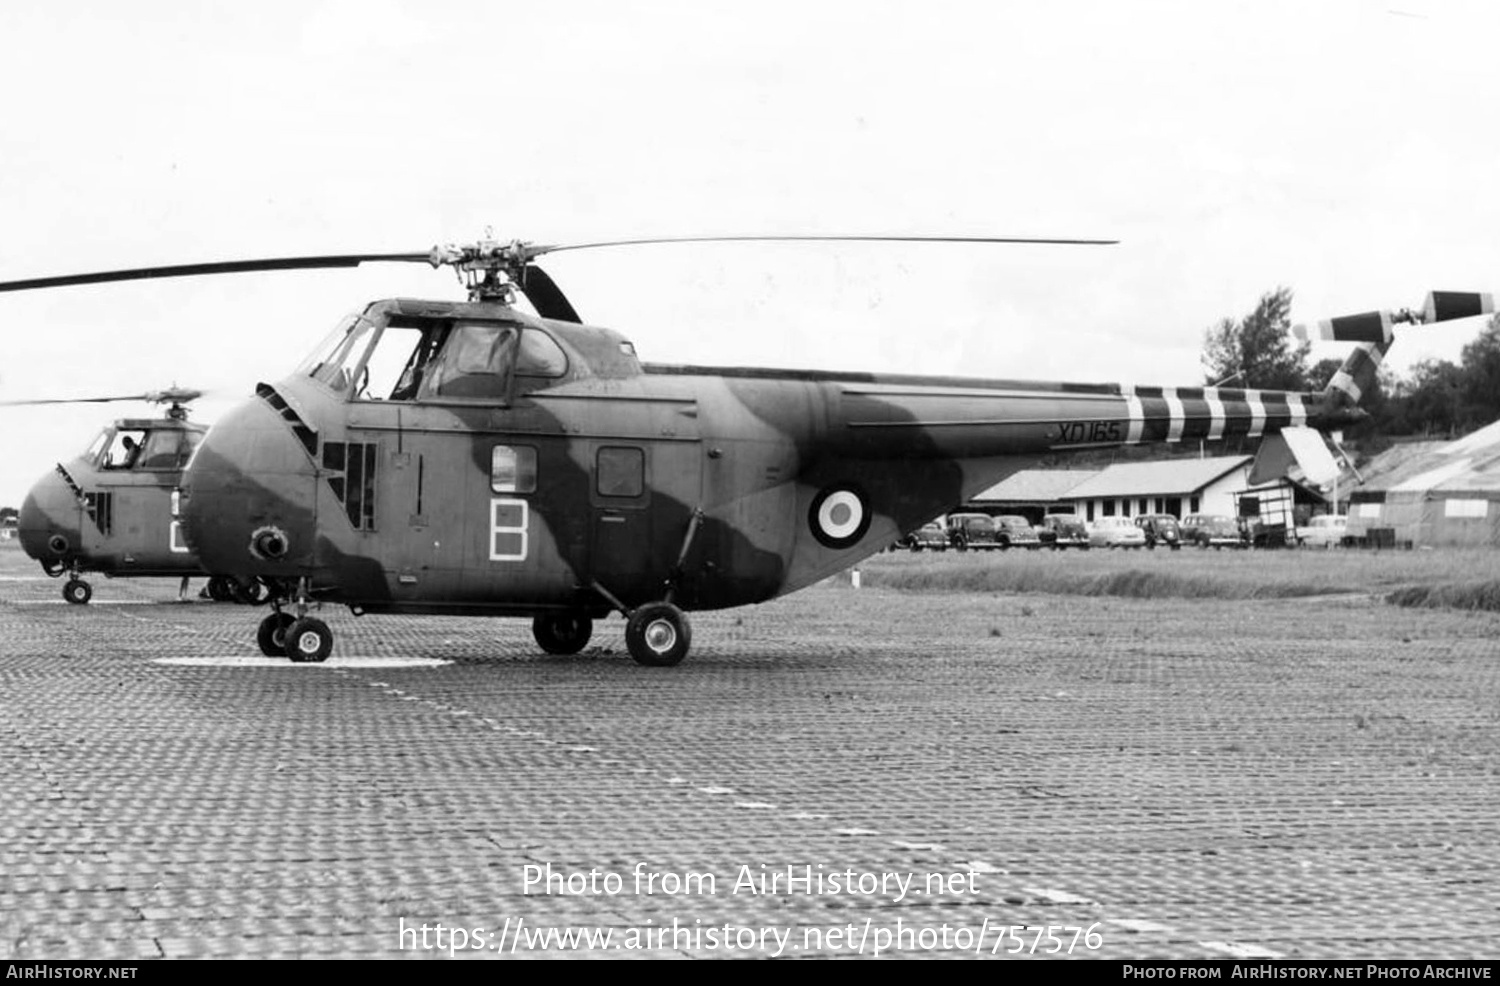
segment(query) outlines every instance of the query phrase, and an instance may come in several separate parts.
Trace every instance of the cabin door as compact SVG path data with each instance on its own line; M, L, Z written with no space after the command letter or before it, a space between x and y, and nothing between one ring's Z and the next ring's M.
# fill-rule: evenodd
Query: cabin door
M593 580L629 606L663 599L667 581L683 549L694 511L702 504L702 449L699 440L686 439L671 441L606 440L592 443L590 461L590 507L594 522L589 568Z

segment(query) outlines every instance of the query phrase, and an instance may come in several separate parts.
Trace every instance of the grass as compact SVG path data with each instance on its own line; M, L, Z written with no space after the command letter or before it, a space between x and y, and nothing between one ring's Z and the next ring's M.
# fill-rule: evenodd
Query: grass
M1500 553L1490 549L1445 549L1382 552L1352 551L1104 551L1086 552L1012 552L921 554L894 552L879 555L860 565L865 585L917 592L1035 593L1152 598L1270 599L1338 594L1377 594L1398 605L1500 610Z

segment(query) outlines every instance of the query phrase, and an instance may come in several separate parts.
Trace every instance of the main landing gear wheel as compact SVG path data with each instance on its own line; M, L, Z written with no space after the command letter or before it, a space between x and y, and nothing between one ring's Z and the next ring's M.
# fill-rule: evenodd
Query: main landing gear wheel
M287 649L287 630L296 620L291 614L283 612L270 613L260 624L257 633L257 642L263 654L270 657L287 657L289 653Z
M588 642L592 633L592 619L586 615L576 614L536 616L533 622L533 633L537 642L546 653L557 655L569 655L578 653Z
M233 599L232 587L232 581L226 576L216 575L209 578L207 589L209 599L216 602L227 602Z
M681 662L686 655L691 642L691 631L685 615L673 604L662 602L641 606L632 613L627 622L625 636L628 648L633 658L640 664L650 666L673 666Z
M331 630L323 621L310 617L293 620L285 629L285 653L295 663L316 663L325 661L331 652L333 637Z
M70 604L85 605L91 600L92 590L90 584L85 581L77 579L71 579L63 586L63 598Z

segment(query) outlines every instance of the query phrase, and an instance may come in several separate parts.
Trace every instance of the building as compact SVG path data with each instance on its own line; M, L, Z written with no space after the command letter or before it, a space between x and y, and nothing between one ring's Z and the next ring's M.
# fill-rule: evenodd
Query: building
M1047 513L1072 512L1073 506L1065 497L1075 487L1098 474L1099 470L1053 470L1031 469L1018 472L974 497L964 508L994 515L1015 514L1027 517L1033 524L1039 523Z
M1156 461L1121 463L1108 467L1069 490L1064 498L1085 521L1092 521L1099 517L1165 513L1180 517L1196 513L1235 515L1237 510L1236 494L1248 489L1252 456L1220 456L1208 458L1178 458Z
M1351 493L1347 534L1377 545L1428 546L1500 546L1500 421L1456 441L1399 444L1376 458L1365 468L1365 482Z

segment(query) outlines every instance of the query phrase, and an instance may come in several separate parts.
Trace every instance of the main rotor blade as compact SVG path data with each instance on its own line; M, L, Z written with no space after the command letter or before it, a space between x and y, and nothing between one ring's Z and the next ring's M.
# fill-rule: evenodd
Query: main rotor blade
M540 316L544 318L581 324L581 318L551 277L535 264L527 264L523 273L522 289Z
M353 267L369 262L411 262L430 263L430 253L366 254L317 256L203 263L140 268L0 282L0 292L162 278L245 272Z
M0 401L0 406L21 406L82 403L101 403L131 401L146 401L153 395L149 394L128 395L101 397L89 397L58 399L40 399L10 400Z
M205 392L186 388L174 387L166 390L127 395L103 396L48 399L28 399L0 401L0 406L20 406L86 403L129 402L187 404L203 396Z
M881 242L1076 245L1116 245L1119 240L1097 239L1007 237L965 237L886 235L751 235L747 236L701 236L667 237L607 241L573 244L527 245L528 255L534 257L551 252L593 248L661 244L707 242Z

